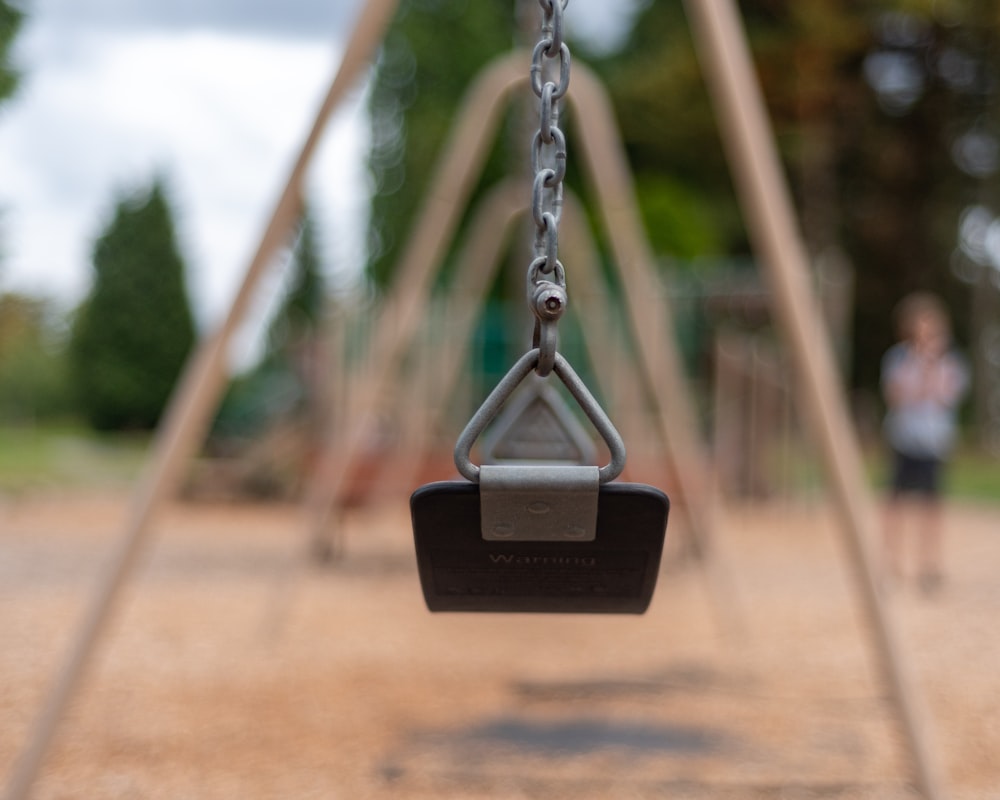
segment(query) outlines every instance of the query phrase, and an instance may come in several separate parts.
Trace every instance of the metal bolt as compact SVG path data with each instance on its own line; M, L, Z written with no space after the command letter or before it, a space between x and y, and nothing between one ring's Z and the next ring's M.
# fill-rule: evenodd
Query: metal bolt
M555 320L560 317L566 306L567 297L564 289L555 284L546 282L541 284L535 289L534 298L534 305L540 319L547 320Z

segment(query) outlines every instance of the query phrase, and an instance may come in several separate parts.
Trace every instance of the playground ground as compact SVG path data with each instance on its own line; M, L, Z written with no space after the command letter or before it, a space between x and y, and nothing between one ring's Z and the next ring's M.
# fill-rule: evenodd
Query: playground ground
M306 560L302 512L283 506L177 504L165 512L35 789L38 800L124 798L343 798L546 800L605 798L915 798L907 786L907 766L831 516L820 500L727 510L720 533L732 597L710 591L698 566L666 566L650 611L643 617L431 615L421 602L404 503L384 503L346 518L347 550L339 564L322 569ZM934 723L932 732L953 800L1000 797L1000 580L1000 508L953 505L948 510L949 580L939 595L928 599L907 584L889 592L910 668ZM111 493L27 496L0 504L0 771L6 774L25 737L121 526L127 496Z

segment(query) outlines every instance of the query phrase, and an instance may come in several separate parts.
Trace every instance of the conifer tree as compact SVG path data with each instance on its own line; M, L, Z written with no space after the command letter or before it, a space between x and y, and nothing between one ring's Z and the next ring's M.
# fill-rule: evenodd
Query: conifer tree
M94 281L90 295L79 312L71 343L71 368L80 404L90 424L99 430L150 429L156 425L194 341L195 331L185 287L184 266L176 244L173 219L162 182L158 178L147 193L120 200L108 227L96 241L93 252Z
M319 325L325 302L325 289L316 237L316 227L310 213L306 211L303 215L299 236L293 254L293 272L287 296L271 324L268 335L268 348L267 359L280 358L291 347L305 338L315 335Z
M320 329L327 299L322 263L317 242L316 224L308 209L303 215L298 237L293 250L287 291L268 328L264 351L259 362L249 371L236 377L229 386L213 425L213 434L223 438L254 437L280 419L318 423L318 385L320 362Z

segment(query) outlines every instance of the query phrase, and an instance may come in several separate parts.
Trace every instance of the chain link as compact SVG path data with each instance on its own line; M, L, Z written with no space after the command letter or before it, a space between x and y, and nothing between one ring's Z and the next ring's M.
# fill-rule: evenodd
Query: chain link
M533 50L530 71L530 81L533 92L539 99L539 128L533 139L531 150L531 167L533 175L531 210L536 229L533 259L528 269L527 301L535 319L533 346L540 350L536 373L546 376L554 368L557 346L557 323L566 307L567 299L564 269L558 259L558 240L563 201L563 183L566 173L567 157L565 136L559 127L560 101L568 92L571 61L569 48L563 39L563 12L570 0L538 0L543 14L540 39Z

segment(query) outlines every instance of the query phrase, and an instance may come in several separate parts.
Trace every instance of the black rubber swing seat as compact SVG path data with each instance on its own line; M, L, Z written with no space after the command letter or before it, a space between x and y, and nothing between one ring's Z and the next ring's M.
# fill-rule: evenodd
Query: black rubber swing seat
M642 484L608 482L599 487L596 537L591 541L487 541L481 534L480 485L469 481L427 483L412 494L410 504L419 574L425 601L431 611L474 612L602 613L642 614L647 610L656 586L669 509L669 498L657 488Z

